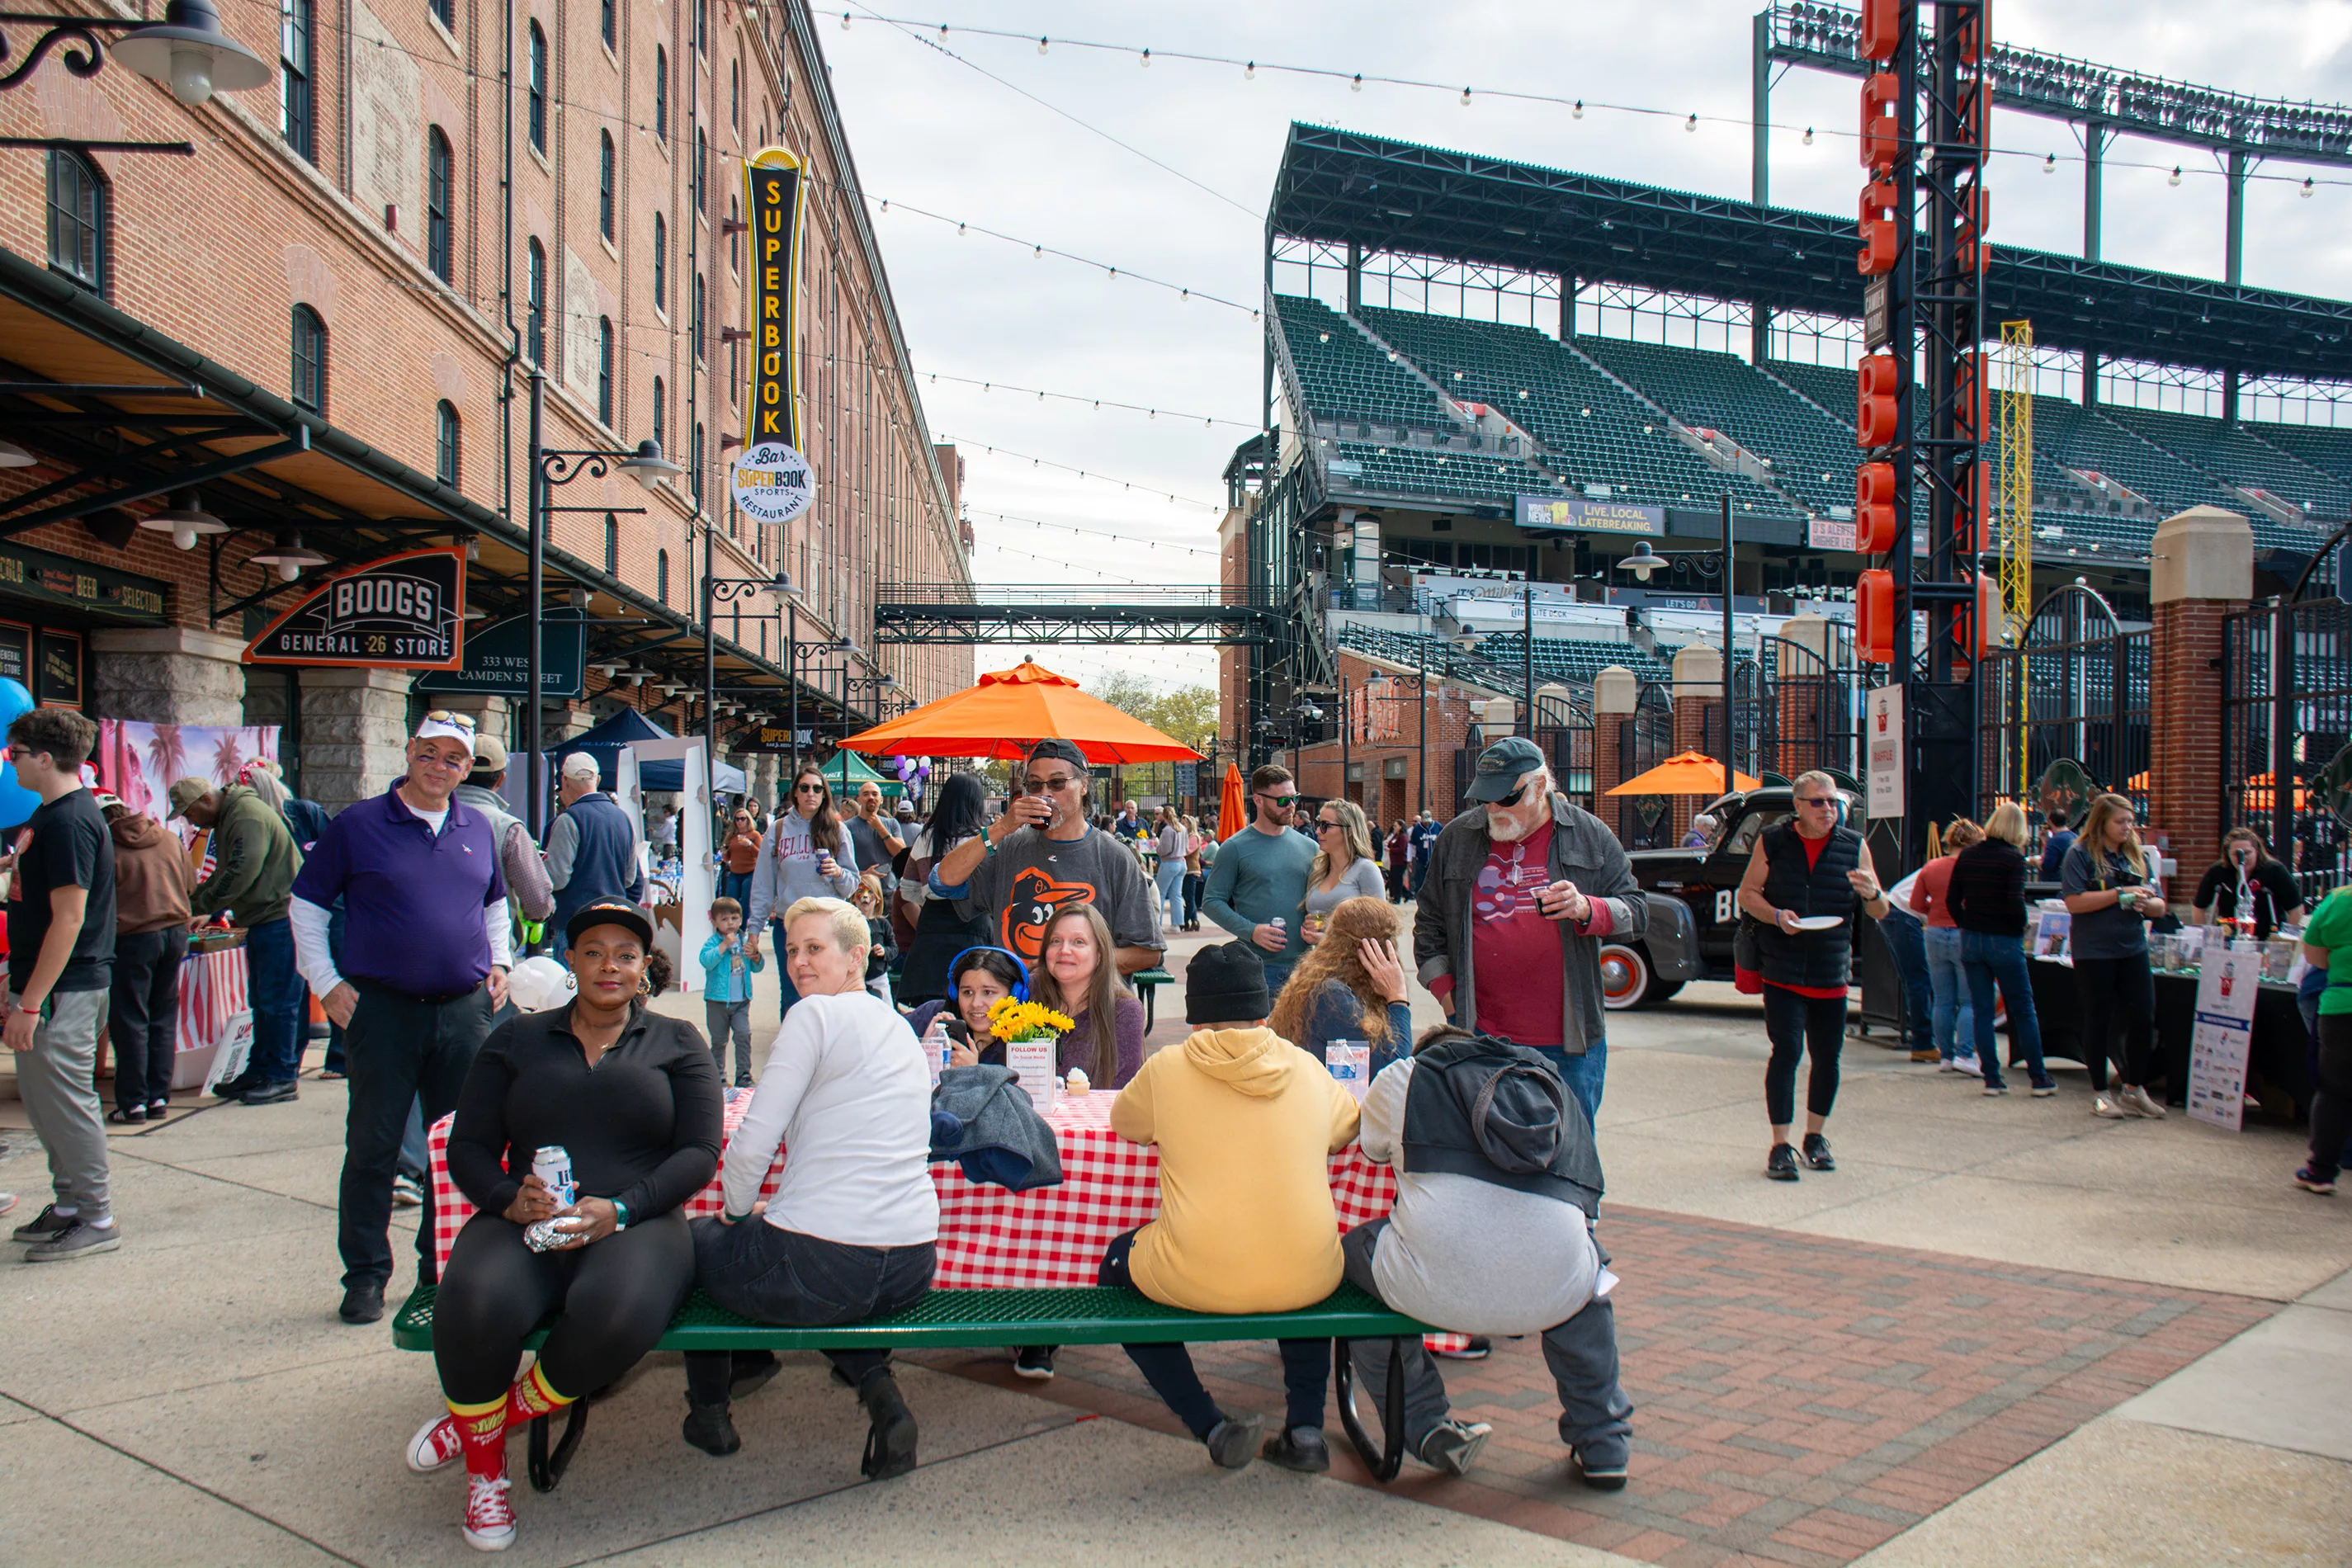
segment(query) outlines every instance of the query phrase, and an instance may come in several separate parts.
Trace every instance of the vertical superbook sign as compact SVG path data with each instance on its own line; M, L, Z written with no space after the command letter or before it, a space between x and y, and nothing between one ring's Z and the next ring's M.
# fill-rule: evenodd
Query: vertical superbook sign
M797 264L803 206L803 166L800 158L781 147L768 147L747 162L745 171L752 263L751 294L753 315L749 394L751 413L745 441L750 447L771 442L799 447L796 339Z

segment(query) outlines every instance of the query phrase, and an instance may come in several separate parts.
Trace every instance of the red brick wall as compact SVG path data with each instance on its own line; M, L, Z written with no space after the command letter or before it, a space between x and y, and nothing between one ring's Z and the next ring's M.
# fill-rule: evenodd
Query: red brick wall
M1348 797L1360 800L1370 814L1386 814L1398 798L1408 814L1421 808L1420 706L1416 699L1418 672L1399 670L1343 651L1335 660L1351 695L1376 675L1390 677L1399 736L1394 740L1364 740L1363 715L1344 760L1362 764L1362 783ZM1474 721L1472 694L1431 675L1427 699L1428 807L1442 824L1455 814L1454 757L1466 742L1468 727ZM1342 795L1343 748L1335 741L1300 750L1297 773L1302 793L1320 799ZM1391 760L1402 760L1405 770L1401 795L1381 782ZM1286 749L1275 759L1290 766L1290 754ZM1380 826L1385 832L1393 817L1382 815Z
M872 605L880 582L968 576L913 394L893 364L886 281L875 275L834 150L813 110L825 73L781 31L782 55L758 27L764 12L713 0L709 56L693 50L690 0L620 5L614 49L602 42L599 6L515 0L513 318L520 331L527 310L527 242L536 237L546 254L548 445L612 447L653 434L652 384L664 383L664 448L683 462L703 426L704 513L719 530L720 574L764 576L781 563L804 585L807 627L845 633L873 649ZM466 7L453 40L421 5L355 0L317 6L317 164L295 157L280 139L275 85L185 110L163 89L112 62L89 81L71 79L54 58L0 103L0 134L194 142L195 158L96 153L110 187L112 304L273 391L289 390L290 310L309 303L329 326L328 419L425 474L436 471L436 403L446 398L462 420L460 489L491 509L519 508L524 492L525 382L514 378L510 442L500 451L509 301L503 296L499 15ZM725 466L741 427L742 361L731 359L719 330L747 321L742 254L724 227L762 132L811 159L801 281L803 443L820 476L816 506L780 531L747 525L726 500ZM559 504L650 508L620 519L620 577L650 595L667 552L672 608L693 609L700 555L687 543L694 514L685 481L652 499L624 479L568 485ZM29 152L0 161L0 244L26 258L46 257L46 158ZM425 268L427 128L438 126L453 147L453 277L446 285ZM877 649L908 696L923 701L970 683L976 662L968 647ZM551 93L544 158L527 137L527 24L534 18L548 35ZM127 565L176 583L175 619L205 624L201 569L142 542ZM551 542L595 567L605 562L602 516L571 511L552 520ZM228 6L226 27L268 60L278 57L273 11ZM613 426L595 418L598 321L614 327ZM614 239L599 231L600 132L617 149ZM224 552L225 599L264 581L243 559L261 540L240 534ZM709 140L709 212L692 211L688 172L698 126ZM668 227L668 310L653 305L652 226L657 210ZM689 333L694 276L707 281L707 358L698 367ZM653 132L656 47L669 64L667 142ZM98 560L95 545L71 525L35 542Z

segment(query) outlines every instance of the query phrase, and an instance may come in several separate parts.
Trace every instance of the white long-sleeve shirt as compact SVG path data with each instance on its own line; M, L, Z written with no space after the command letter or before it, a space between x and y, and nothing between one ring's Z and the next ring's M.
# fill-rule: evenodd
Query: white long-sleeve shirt
M298 896L289 899L289 920L295 943L298 970L313 994L323 998L344 981L333 962L329 937L331 910ZM484 907L483 916L492 967L512 969L511 918L505 900Z
M781 1184L764 1215L769 1225L845 1245L875 1247L911 1247L938 1239L939 1201L928 1170L930 1088L918 1040L904 1019L890 1005L862 990L837 995L804 996L786 1016L749 1110L728 1144L722 1167L724 1206L731 1215L750 1213L780 1145L787 1152Z

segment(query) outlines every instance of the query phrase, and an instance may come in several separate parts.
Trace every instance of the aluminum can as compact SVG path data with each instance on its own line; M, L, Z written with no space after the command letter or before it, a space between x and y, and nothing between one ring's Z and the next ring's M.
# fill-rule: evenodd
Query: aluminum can
M535 1150L531 1172L544 1182L560 1207L570 1207L577 1202L577 1190L571 1158L567 1149L561 1145L549 1145Z

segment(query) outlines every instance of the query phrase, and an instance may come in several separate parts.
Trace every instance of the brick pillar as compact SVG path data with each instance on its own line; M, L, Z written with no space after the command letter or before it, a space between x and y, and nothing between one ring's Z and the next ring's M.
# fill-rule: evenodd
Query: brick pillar
M2198 507L2167 519L2158 528L2152 552L2151 751L2147 826L2165 832L2175 864L2190 874L2217 858L2224 820L2222 766L2223 688L2221 667L2224 616L2245 607L2252 593L2252 540L2247 518L2219 508Z
M1639 681L1633 672L1622 666L1609 666L1595 674L1593 684L1593 784L1595 814L1622 837L1623 798L1611 799L1608 792L1624 780L1622 734L1638 707Z
M1828 675L1829 623L1822 616L1807 614L1790 617L1780 635L1785 646L1777 648L1777 743L1763 765L1788 779L1822 765L1825 738L1823 731L1823 687Z
M1676 652L1672 663L1674 752L1698 751L1719 756L1723 732L1723 656L1718 649L1695 643ZM1677 796L1671 805L1675 838L1678 843L1706 796Z

